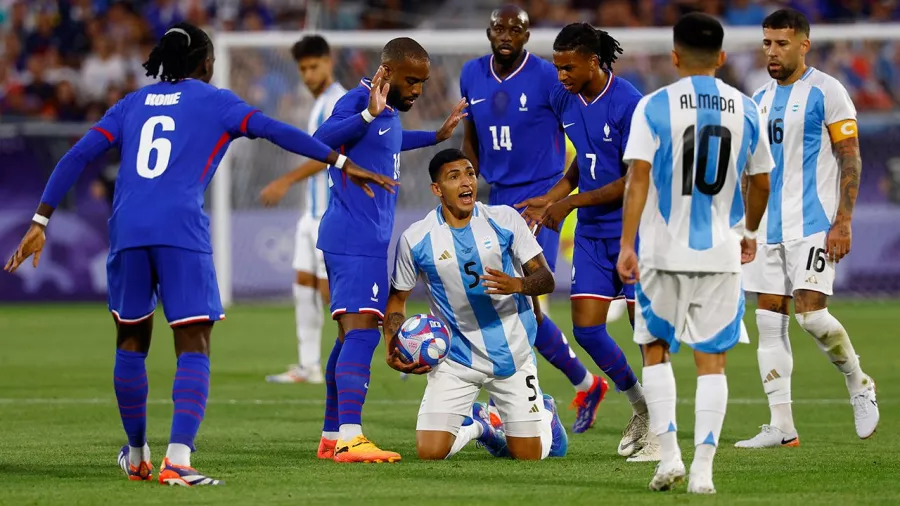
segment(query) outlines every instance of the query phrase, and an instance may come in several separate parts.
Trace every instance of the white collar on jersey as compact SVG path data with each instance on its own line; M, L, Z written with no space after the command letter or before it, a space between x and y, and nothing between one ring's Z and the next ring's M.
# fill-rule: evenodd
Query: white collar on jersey
M607 83L601 92L589 103L584 98L581 93L578 93L578 96L583 105L587 106L595 103L607 93L611 87L612 83L614 79L614 74L606 68L602 70L607 73L608 77Z
M524 69L530 57L530 52L523 50L525 56L522 62L519 67L508 75L502 80L496 73L493 66L494 60L494 56L492 52L489 62L489 66L491 74L496 81L500 83L511 79L514 77Z
M445 225L446 221L442 215L442 205L440 204L435 208L436 216L439 225ZM476 201L473 211L473 217L478 217L480 214L479 205Z

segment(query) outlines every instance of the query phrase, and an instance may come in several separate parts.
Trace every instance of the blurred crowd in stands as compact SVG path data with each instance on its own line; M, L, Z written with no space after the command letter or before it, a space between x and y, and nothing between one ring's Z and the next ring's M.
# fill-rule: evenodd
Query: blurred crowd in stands
M423 14L441 8L438 0L137 0L0 0L0 122L40 119L51 121L95 121L124 94L150 82L141 65L153 45L171 24L184 20L216 30L258 31L278 28L299 30L307 26L330 30L415 28L425 21L429 27L441 28L441 23ZM900 20L897 0L805 0L777 1L729 0L520 0L531 16L533 27L558 27L574 21L588 21L605 28L671 25L684 12L699 10L719 17L725 24L758 26L768 12L785 5L803 10L814 23L888 22ZM900 106L900 52L900 43L863 42L819 47L809 62L838 77L849 88L860 111L887 110ZM278 96L278 88L297 85L296 76L282 75L294 71L290 61L273 63L253 54L242 60L248 72L238 65L233 86L239 93L252 95L255 79L264 96ZM671 80L667 56L625 59L617 69L646 92ZM766 79L762 58L751 55L723 70L722 78L750 92ZM344 54L340 57L346 68L339 69L351 87L356 76L366 72L373 55ZM446 68L433 96L458 94L454 82L458 69ZM495 3L487 0L443 0L447 2L470 2L483 11ZM481 27L486 20L472 21ZM446 61L448 67L459 62ZM286 60L286 52L277 57Z

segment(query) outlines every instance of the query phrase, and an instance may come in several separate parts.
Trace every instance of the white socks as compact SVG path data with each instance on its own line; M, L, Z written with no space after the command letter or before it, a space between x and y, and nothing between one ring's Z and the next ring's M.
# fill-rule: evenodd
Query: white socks
M321 357L321 339L324 320L319 292L314 288L294 283L293 288L295 307L295 315L296 331L298 340L299 364L301 368L311 368L320 367Z
M169 443L166 456L172 464L179 466L190 467L190 460L191 450L187 445L175 443Z
M632 406L634 413L640 415L646 415L648 411L647 403L645 397L644 391L640 382L636 382L635 385L624 392Z
M136 467L140 466L141 462L147 462L151 461L150 449L148 444L144 443L143 447L130 447L129 454L129 464Z
M576 392L588 392L593 385L595 377L590 371L586 371L584 379L577 385L575 387Z
M472 424L465 426L461 426L451 447L445 459L449 459L467 445L471 441L481 436L482 432L482 425L474 420Z
M698 376L695 403L695 426L694 441L696 449L694 460L691 466L691 475L699 475L712 474L712 464L724 420L728 397L728 388L725 374L714 374Z
M347 442L360 435L362 435L362 430L361 425L357 424L341 424L339 430L339 439L342 441Z
M759 335L759 341L757 353L759 370L764 390L768 398L771 414L770 424L788 434L795 433L795 428L792 415L791 396L791 378L793 367L792 351L789 339L788 332L790 317L776 312L757 309L756 318Z
M681 461L681 453L677 441L676 408L676 385L671 363L665 363L644 367L642 373L644 384L644 397L649 414L649 431L659 437L661 458L665 462Z
M331 432L323 431L322 434L322 438L327 439L325 440L335 441L339 438L340 434L339 432Z
M858 358L847 333L839 321L832 316L826 308L820 310L803 313L796 315L797 321L808 333L814 337L818 346L828 357L831 362L844 374L847 387L851 395L869 388L871 381L861 370Z

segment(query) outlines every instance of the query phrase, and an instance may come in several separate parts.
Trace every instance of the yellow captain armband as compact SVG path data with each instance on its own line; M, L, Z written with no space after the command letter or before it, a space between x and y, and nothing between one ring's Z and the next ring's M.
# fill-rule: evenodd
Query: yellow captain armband
M853 119L849 119L836 122L832 124L828 125L828 129L832 143L836 143L843 140L850 138L858 137L858 132L857 121Z

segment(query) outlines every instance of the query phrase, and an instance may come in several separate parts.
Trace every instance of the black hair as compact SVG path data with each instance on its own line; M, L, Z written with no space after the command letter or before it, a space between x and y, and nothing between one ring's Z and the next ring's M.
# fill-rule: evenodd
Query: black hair
M715 18L706 14L695 12L682 16L673 28L674 42L676 47L693 52L698 56L718 56L722 48L724 37L724 30L722 24Z
M808 38L810 34L810 25L806 16L799 11L788 8L775 11L765 18L762 24L762 28L775 29L793 29L797 34L802 33Z
M293 45L291 52L293 59L299 62L300 59L310 57L319 57L330 56L331 51L328 43L322 36L316 35L311 35L304 37Z
M563 28L557 36L553 45L553 51L577 51L597 56L602 67L611 70L618 57L623 51L618 41L611 37L606 31L595 28L587 23L572 23Z
M201 29L188 23L183 22L172 26L157 43L151 51L148 59L143 65L147 72L147 76L156 77L165 82L174 82L188 78L198 70L212 50L212 44L208 35Z
M382 63L393 62L398 62L404 60L410 60L429 61L429 56L427 52L418 42L411 38L407 37L394 38L386 44L382 50L381 59Z
M429 172L432 182L437 182L441 170L444 165L461 160L468 160L467 156L460 150L455 148L448 148L437 153L431 160L429 164Z

